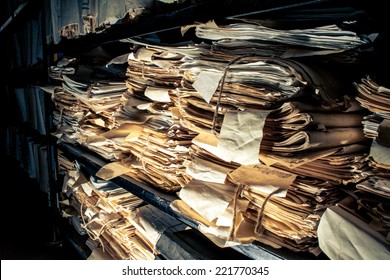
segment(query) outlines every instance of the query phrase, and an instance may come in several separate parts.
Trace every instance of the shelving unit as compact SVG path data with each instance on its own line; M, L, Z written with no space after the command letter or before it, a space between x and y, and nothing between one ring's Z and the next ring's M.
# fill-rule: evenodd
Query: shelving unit
M104 44L115 43L122 39L132 38L149 34L176 31L182 26L196 22L205 22L209 20L223 21L229 18L237 18L267 13L272 13L293 8L331 3L336 2L331 0L320 0L304 1L290 0L276 1L226 0L222 1L212 0L186 5L178 5L177 9L166 12L143 16L135 21L124 24L114 25L100 33L93 33L82 36L76 39L62 39L60 43L45 46L43 61L27 68L13 69L7 72L6 79L9 87L37 82L44 83L49 80L46 71L50 60L58 53L72 53L93 48ZM195 242L196 238L203 238L197 230L198 224L194 221L174 211L170 206L171 202L178 197L174 194L168 194L152 186L137 181L127 176L121 176L111 180L117 185L122 187L163 212L177 219L192 228L190 236L184 237L188 232L171 232L164 234L159 244L162 254L161 258L174 258L178 257L167 253L170 245L182 247L184 256L187 252L189 258L200 252L193 252L186 242ZM45 101L48 109L45 113L47 121L47 135L40 135L36 137L48 145L48 164L51 175L49 179L50 185L49 204L53 211L53 220L59 219L59 197L60 189L58 180L57 161L57 148L63 152L67 157L80 163L90 174L94 174L103 166L108 163L105 159L81 146L62 143L58 144L50 133L53 129L51 118L50 98L47 94ZM297 254L285 249L276 250L269 246L256 242L249 245L233 246L229 256L253 259L327 259L323 254L316 258L312 255L306 254ZM31 1L22 2L15 11L2 25L0 29L0 35L8 34L16 26L23 23L25 14L32 9L37 12L44 8L44 1ZM68 240L79 252L86 259L89 252L70 235L67 235ZM18 76L27 77L20 83ZM27 127L27 133L36 134ZM55 235L52 242L57 242ZM54 236L58 229L54 228ZM46 43L46 38L41 39ZM207 243L206 239L201 242ZM201 255L196 256L201 259ZM207 254L211 252L203 252Z
M194 229L198 229L198 223L172 210L169 205L174 200L179 198L174 194L168 194L152 186L137 181L126 175L122 175L111 180L115 184L127 190L140 198L150 204ZM255 244L232 246L233 249L241 253L243 257L245 256L251 259L315 259L314 255L304 254L297 254L285 249L275 249L266 245L258 243L253 243ZM95 174L102 167L108 163L105 159L81 146L64 143L60 143L58 147L70 160L75 160L85 168L87 169L87 174ZM173 238L173 232L171 235L164 237L165 239ZM326 259L326 256L320 256L316 259Z
M41 0L26 0L22 1L14 1L19 3L17 5L11 15L5 19L0 28L0 34L2 34L8 31L13 28L19 23L21 23L25 22L26 18L25 17L32 14L35 14L36 12L41 10L43 6L42 7L43 1Z
M128 38L177 29L183 26L197 22L206 22L210 20L220 21L230 17L242 17L251 14L256 14L274 12L282 10L316 4L331 2L333 0L316 0L302 1L298 0L266 1L258 1L246 0L242 1L226 0L220 1L214 0L200 2L195 4L187 4L165 13L157 13L140 17L137 21L124 24L114 25L108 29L100 33L93 33L87 34L76 39L62 39L60 43L49 46L50 52L62 51L60 52L78 50L97 46L103 43L109 43Z
M33 139L35 143L39 144L46 147L47 157L44 162L47 169L47 184L44 188L47 195L47 203L50 214L51 231L47 243L50 247L60 245L62 241L59 240L57 223L58 219L58 196L56 166L56 147L54 138L50 133L52 129L51 117L53 106L50 95L40 92L44 96L38 102L43 101L42 107L45 108L41 116L44 120L43 126L46 133L33 126L30 120L26 121L21 121L16 118L16 100L12 97L13 88L21 88L36 87L48 83L48 74L46 70L48 65L47 56L44 6L45 0L26 0L24 1L16 1L10 5L17 5L11 14L2 24L0 29L1 47L1 68L3 73L0 86L6 100L4 109L2 111L2 119L6 121L6 125L2 126L2 135L6 134L3 130L10 128L17 128L19 133L28 138ZM8 47L13 35L22 32L26 34L31 34L27 30L32 21L40 24L37 29L38 37L30 38L32 42L38 46L41 45L41 49L42 57L30 59L31 60L37 60L35 64L25 58L23 53L17 53ZM9 61L14 56L19 56L21 64L9 69ZM31 106L37 106L35 105L27 104L27 111L32 110ZM3 3L2 7L4 10L7 3ZM46 180L38 183L45 184Z

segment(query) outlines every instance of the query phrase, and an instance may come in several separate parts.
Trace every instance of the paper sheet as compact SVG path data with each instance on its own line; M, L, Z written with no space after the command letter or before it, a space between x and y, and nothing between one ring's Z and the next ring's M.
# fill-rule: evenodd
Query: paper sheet
M210 223L212 221L222 214L227 208L229 204L233 197L234 191L234 187L228 185L204 182L197 180L192 180L186 187L182 188L179 194L179 197L203 217L207 219Z
M223 72L221 71L216 72L212 71L202 71L197 77L195 81L192 85L200 94L207 103L209 103L212 97L216 91L218 87L220 81L223 75Z
M156 52L155 50L151 50L144 48L140 48L137 52L135 56L137 60L148 61L148 62L152 62L153 58L153 56Z
M170 90L161 88L153 87L148 86L145 90L144 94L149 98L154 101L161 102L171 102L171 100L169 95L169 91Z
M385 147L377 143L379 142L373 140L370 151L370 156L378 163L385 164L390 166L390 149L389 147Z
M203 149L213 154L218 156L218 148L217 150L218 139L216 135L211 133L205 132L203 132L199 134L194 138L192 139L192 143L193 143Z
M109 180L122 175L128 172L129 172L129 168L125 167L125 166L118 162L111 162L101 168L96 174L96 176L104 180Z
M219 157L228 162L233 161L242 164L242 165L255 164L259 163L259 159L260 145L262 140L264 123L269 113L268 111L259 111L257 112L246 111L242 112L230 112L226 113L224 119L220 134L220 137L218 143Z
M219 165L199 158L193 158L189 165L186 169L186 173L195 179L210 182L223 184L225 181L227 173L232 170Z
M363 228L359 227L346 217L354 218L346 212L345 217L338 214L335 210L341 211L340 207L333 207L326 210L321 219L318 229L318 236L320 248L324 251L327 256L332 259L361 260L390 260L390 252L386 245L379 241L363 229L364 227L368 228L370 227L360 220L360 224Z
M390 120L384 119L379 126L378 132L378 136L377 140L381 145L386 147L390 147Z
M235 170L228 174L228 178L235 184L243 184L247 185L256 190L268 194L274 191L279 188L284 190L274 195L284 197L286 196L288 187L292 184L296 177L296 175L282 170L261 164L241 166Z

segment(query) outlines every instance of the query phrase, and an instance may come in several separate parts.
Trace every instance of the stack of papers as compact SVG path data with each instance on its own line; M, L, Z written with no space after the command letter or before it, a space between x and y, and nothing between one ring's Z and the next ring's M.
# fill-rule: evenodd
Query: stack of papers
M366 171L367 178L357 183L355 189L349 191L347 197L325 212L319 226L318 232L320 248L332 259L389 259L390 255L389 249L390 223L390 141L390 112L388 106L390 99L390 90L376 82L372 77L366 76L358 82L353 83L357 91L357 101L372 113L362 120L365 136L372 141L369 154L366 160L371 168Z
M117 175L125 174L141 181L149 183L153 186L168 191L177 191L189 181L190 177L185 171L184 162L189 158L188 149L191 144L191 140L196 134L180 124L175 104L176 98L175 89L180 83L182 78L179 68L184 57L179 47L177 53L172 48L168 51L157 46L150 46L136 45L137 50L129 55L126 86L128 90L121 97L121 106L115 116L115 122L120 127L128 126L127 135L116 139L116 145L123 153L117 157L121 162L123 172L110 172ZM118 169L118 165L108 164L103 170ZM102 179L111 179L113 175L106 177L107 172L98 172ZM107 137L107 133L101 136ZM114 133L114 129L110 131Z
M78 215L80 223L79 227L85 231L93 241L97 242L99 248L113 259L123 259L146 260L154 259L154 252L156 252L151 242L146 239L144 235L137 234L137 229L129 220L130 215L133 215L133 211L144 204L142 200L129 192L111 183L93 178L89 179L77 169L69 171L67 176L68 180L62 191L68 196L68 200L62 201L62 205L69 205L72 209L63 208L63 216L70 218Z
M367 42L351 31L343 30L335 24L308 29L299 29L281 30L269 28L258 24L252 24L248 22L246 23L237 23L224 26L213 26L210 24L200 25L196 27L196 33L197 37L216 41L224 39L249 40L276 43L280 43L290 45L304 46L310 48L314 48L334 50L344 50L357 47Z
M390 202L390 111L388 105L390 101L390 89L375 82L371 77L368 76L361 79L360 83L354 83L358 93L357 99L363 107L369 109L372 114L366 117L364 123L366 137L373 139L368 160L372 169L368 179L356 185L357 190L355 193L359 208L364 210L369 217L370 225L372 227L386 237L390 234L390 212L389 210Z
M98 114L102 112L106 112L111 110L115 111L119 107L120 101L122 95L126 90L126 85L124 82L108 81L100 81L89 84L81 83L73 80L64 74L63 78L64 80L63 85L64 91L71 94L87 106L94 112Z
M51 94L51 98L54 103L56 110L53 111L53 122L57 130L52 134L61 142L73 143L77 143L78 133L80 129L80 122L85 115L89 109L86 105L78 101L76 97L64 91L62 86L44 86L46 87L41 87L41 89Z
M178 102L183 123L190 128L198 132L205 131L209 131L213 126L214 121L217 132L220 128L224 113L231 109L242 110L249 109L266 110L277 108L282 102L294 97L301 95L307 84L304 77L282 60L274 58L263 58L259 57L243 58L241 62L230 66L226 74L226 78L223 85L223 92L220 92L221 88L221 81L225 70L231 57L221 57L215 56L211 52L208 56L204 55L201 59L194 59L185 63L181 66L181 70L184 71L182 86L178 88ZM216 110L218 114L214 117Z
M186 62L181 66L183 81L177 92L182 125L199 133L192 141L190 152L191 159L185 171L194 179L178 192L180 199L172 203L172 208L199 222L201 231L219 246L232 246L239 243L250 243L256 240L278 248L285 247L297 252L320 253L317 236L317 229L323 210L341 200L344 195L340 190L340 186L359 182L367 178L370 169L366 160L369 150L369 142L364 136L362 124L364 116L363 109L353 97L344 95L349 85L324 65L305 62L277 56L268 57L260 56L267 42L271 42L268 51L279 45L278 51L293 47L310 48L314 52L309 55L341 52L366 43L352 32L342 30L335 26L327 26L305 30L274 30L257 25L241 23L221 28L208 24L195 26L198 37L214 40L212 50ZM259 52L254 51L247 55L232 52L222 46L224 42L259 47Z

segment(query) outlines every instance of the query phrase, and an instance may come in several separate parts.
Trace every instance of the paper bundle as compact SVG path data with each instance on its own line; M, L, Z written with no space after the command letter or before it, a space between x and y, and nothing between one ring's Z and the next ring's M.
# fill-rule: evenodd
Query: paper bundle
M170 192L178 190L190 180L190 176L186 174L184 163L188 158L188 148L191 144L191 139L197 134L180 125L175 106L176 96L174 90L180 83L182 77L178 70L184 56L181 48L165 50L164 47L137 45L137 50L129 56L129 66L127 72L128 78L126 82L127 90L121 99L121 106L115 116L116 124L120 127L129 126L127 135L119 141L116 141L116 146L123 152L116 157L127 170L123 173L138 180L149 183L153 186ZM102 178L111 180L112 176ZM106 171L112 166L105 166ZM104 176L101 171L97 176ZM184 47L184 53L188 49Z
M192 140L190 151L191 158L186 171L194 179L179 192L180 199L172 203L173 208L191 217L200 223L200 230L219 246L231 246L238 243L250 243L256 240L277 248L286 247L297 252L311 252L319 255L317 229L323 210L341 200L343 196L339 186L360 182L367 177L369 169L366 159L368 155L369 145L362 130L363 110L352 96L345 95L352 87L337 76L324 64L278 57L259 56L255 50L248 55L239 55L220 47L186 62L181 66L183 81L177 92L182 124L200 134ZM228 38L233 45L237 38L244 45L255 48L257 43L262 53L266 40L280 44L282 37L286 44L308 47L302 38L313 38L314 53L320 49L337 52L360 46L364 41L352 33L342 31L334 26L302 31L304 36L300 39L295 30L282 32L243 23L225 29L208 25L196 25L196 31L202 38L214 40L213 46ZM217 211L210 205L220 205ZM232 31L240 31L229 37ZM276 180L271 176L280 176ZM328 34L328 41L323 38Z
M390 89L375 82L371 77L367 76L358 83L354 83L358 93L357 99L362 106L370 110L373 114L366 117L364 122L365 133L366 137L373 139L368 160L372 170L368 179L356 185L357 190L355 193L359 208L364 209L369 216L370 225L384 236L388 236L390 232L390 213L389 209L390 203L390 131L390 112L389 108L390 100Z
M69 198L61 203L71 205L73 210L64 208L63 215L67 217L76 215L80 217L81 223L79 227L84 229L91 239L97 242L98 246L113 259L133 259L137 260L154 259L154 253L158 253L154 248L154 239L148 239L146 234L141 234L137 228L130 221L130 217L133 217L137 208L145 204L143 201L129 192L109 182L92 178L88 179L77 169L68 172L68 180L64 186L63 191Z

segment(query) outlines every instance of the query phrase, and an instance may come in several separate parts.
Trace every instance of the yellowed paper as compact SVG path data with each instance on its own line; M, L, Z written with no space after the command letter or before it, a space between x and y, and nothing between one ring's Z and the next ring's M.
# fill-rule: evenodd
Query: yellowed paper
M92 136L88 136L85 141L86 144L94 145L95 146L101 146L106 145L111 142L110 140L105 137L101 135L94 135Z
M215 155L217 155L218 151L217 150L218 139L216 135L212 133L202 132L194 138L193 137L192 143Z
M175 67L175 65L170 62L166 60L160 59L156 59L152 61L154 62L153 63L157 66L163 69L168 71L171 67Z
M252 189L269 194L274 191L278 188L284 190L275 195L284 197L287 193L288 188L296 178L296 175L282 170L261 164L254 165L246 165L241 166L227 175L230 181L236 184L243 184L248 185Z
M189 165L186 169L186 173L195 179L210 182L223 184L225 181L227 173L231 171L231 169L209 161L198 158L193 158Z
M100 135L108 139L114 139L118 138L121 139L126 137L133 132L137 131L141 131L143 130L143 126L134 124L124 123L117 128L112 129Z
M180 108L178 107L172 107L171 110L172 116L177 119L181 119L182 117L180 112Z
M198 228L200 232L201 232L215 244L221 248L234 246L242 244L240 242L230 241L228 241L228 236L230 232L230 227L208 227L201 224Z
M255 112L245 111L243 112L230 112L226 113L223 122L217 147L218 147L218 156L228 162L236 162L245 165L259 163L259 159L260 146L263 135L263 129L266 118L270 111L259 111Z
M211 20L206 23L199 23L183 26L181 28L181 33L183 37L184 35L190 28L195 27L201 25L211 27L218 28L218 27L214 20Z
M369 226L360 221L360 227L345 216L343 216L335 212L337 208L328 208L322 216L321 220L318 227L318 234L319 246L326 254L330 259L359 260L390 260L390 252L388 248L388 244L385 244L367 232L364 228L369 229Z
M190 218L191 220L196 221L205 225L212 226L212 223L211 223L204 218L187 204L183 201L179 199L178 200L174 200L170 205L171 208L178 213L182 215Z
M95 119L89 119L89 123L90 122L98 126L105 127L106 125L105 121L101 118L97 118Z
M82 188L85 193L89 196L91 196L93 192L93 188L91 187L89 183L85 183L81 185Z
M283 157L278 155L270 154L260 153L259 157L262 162L269 166L271 166L275 164L282 165L290 169L294 169L299 167L303 165L336 153L339 149L326 149L328 150L323 150L316 152L312 152L308 155L295 155L292 157Z
M96 174L96 176L104 180L109 180L122 175L128 172L129 172L129 168L125 166L118 162L111 162L113 163L109 163L101 168Z
M136 141L140 135L142 135L143 128L142 126L138 126L136 127L135 127L133 131L128 134L125 139L126 142Z
M153 56L156 52L155 50L151 50L144 48L140 48L137 52L135 56L137 60L147 61L148 62L152 62L153 58Z
M210 222L211 222L223 213L227 208L234 195L234 187L229 185L206 182L201 181L197 180L191 180L191 182L183 188L181 190L179 193L179 197L203 217Z

